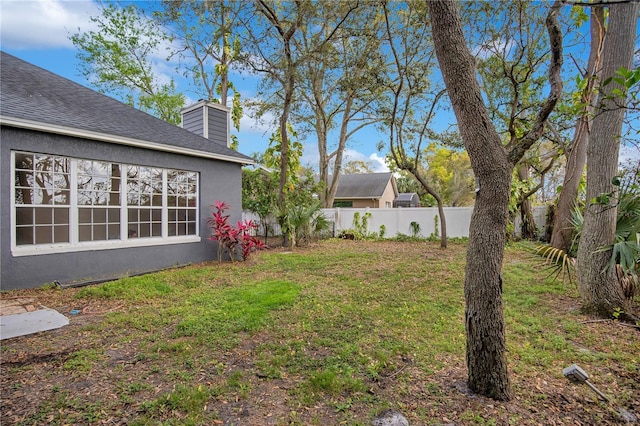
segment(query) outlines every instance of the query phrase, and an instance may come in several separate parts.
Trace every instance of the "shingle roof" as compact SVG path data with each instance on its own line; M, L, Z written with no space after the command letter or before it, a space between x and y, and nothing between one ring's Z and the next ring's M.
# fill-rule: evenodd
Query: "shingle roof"
M392 173L372 173L368 174L358 174L344 175L340 176L335 198L337 199L344 198L378 198L382 196L389 182L392 177Z
M36 123L64 133L64 129L85 131L102 140L118 143L128 140L141 141L149 146L166 147L175 152L182 152L193 155L203 154L209 157L249 164L254 162L251 158L179 127L166 122L118 101L13 56L5 52L0 52L0 117L2 124L10 124L18 122Z

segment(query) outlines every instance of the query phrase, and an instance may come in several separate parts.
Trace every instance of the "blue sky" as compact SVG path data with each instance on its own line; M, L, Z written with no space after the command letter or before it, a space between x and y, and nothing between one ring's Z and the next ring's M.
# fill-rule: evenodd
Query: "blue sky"
M98 4L91 0L0 0L0 49L19 58L86 86L90 85L80 73L76 55L77 51L69 39L70 35L77 33L79 28L84 32L95 28L89 17L100 15ZM346 161L355 160L367 161L377 171L388 171L382 160L386 152L379 152L375 146L387 136L379 134L372 128L359 131L354 137L346 154ZM258 122L245 114L238 137L240 143L239 150L248 155L265 150L274 128ZM250 99L255 96L255 89L258 78L253 76L237 75L231 77L245 99ZM168 73L163 77L175 79L179 90L193 103L198 99L194 93L189 93L189 85L177 75L171 75L171 66L165 66L164 71ZM310 139L304 146L303 165L315 166L318 156L315 140Z
M0 0L0 49L29 62L84 85L89 83L80 74L75 48L69 39L70 35L78 32L78 27L84 32L95 28L89 18L100 14L98 6L93 0ZM345 157L345 162L352 160L361 160L369 163L375 171L388 171L382 160L387 150L377 151L377 145L380 141L387 142L387 136L376 132L372 125L355 134L350 141ZM238 137L240 143L239 150L248 155L265 150L274 127L257 122L245 111ZM189 86L180 76L173 73L173 68L164 62L164 58L158 58L159 66L155 73L167 79L173 78L176 82L178 88L192 103L198 99L195 93L189 91ZM250 99L255 96L258 77L247 75L231 75L232 81L241 92L243 99ZM301 164L313 167L317 165L317 147L314 139L310 136L302 142L305 148ZM450 113L440 117L437 127L445 130L455 120ZM623 147L620 157L640 157L638 147Z

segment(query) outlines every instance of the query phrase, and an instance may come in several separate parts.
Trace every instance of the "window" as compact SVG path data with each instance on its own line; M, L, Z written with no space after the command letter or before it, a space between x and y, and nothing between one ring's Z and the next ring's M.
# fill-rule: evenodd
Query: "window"
M195 233L196 225L197 201L196 203L197 185L197 174L193 172L189 172L174 170L168 171L168 186L167 190L168 196L168 232L170 236L189 235Z
M16 245L26 245L60 243L69 243L70 215L70 161L62 157L36 154L15 153L15 217Z
M136 238L157 237L162 236L162 219L164 174L162 169L138 166L129 166L127 173L127 198L128 238Z
M96 241L120 238L121 172L121 166L117 164L86 160L78 160L77 183L78 191L77 195L79 234L79 241Z
M14 247L27 248L31 246L61 247L67 249L74 246L89 248L91 243L130 243L138 241L142 244L179 237L198 236L198 172L158 168L23 152L12 152L14 160Z

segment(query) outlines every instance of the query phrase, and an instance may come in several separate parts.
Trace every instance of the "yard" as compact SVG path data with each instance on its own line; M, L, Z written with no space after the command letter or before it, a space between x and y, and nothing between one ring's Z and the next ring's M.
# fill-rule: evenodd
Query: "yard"
M555 424L561 425L623 424L631 413L640 418L640 333L618 322L587 317L580 313L575 284L550 280L538 260L520 244L507 247L504 270L504 294L511 379L516 397L506 404L469 394L466 387L463 285L465 243L453 243L444 251L434 242L368 242L329 240L291 253L278 249L253 254L248 262L202 264L88 287L63 290L53 288L3 293L2 297L26 296L69 316L71 324L63 329L2 341L1 424L254 425L370 425L374 415L390 407L403 413L411 425ZM575 362L590 374L592 383L612 399L610 403L601 402L587 386L572 384L562 376L562 369Z

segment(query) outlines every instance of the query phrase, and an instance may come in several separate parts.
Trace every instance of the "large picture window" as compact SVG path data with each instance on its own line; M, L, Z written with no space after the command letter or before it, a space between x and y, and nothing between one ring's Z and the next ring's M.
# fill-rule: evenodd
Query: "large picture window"
M143 242L198 235L198 172L99 161L17 151L12 153L14 160L14 247L45 246L89 246L93 243L108 242Z

